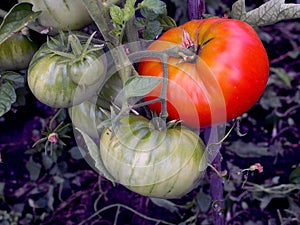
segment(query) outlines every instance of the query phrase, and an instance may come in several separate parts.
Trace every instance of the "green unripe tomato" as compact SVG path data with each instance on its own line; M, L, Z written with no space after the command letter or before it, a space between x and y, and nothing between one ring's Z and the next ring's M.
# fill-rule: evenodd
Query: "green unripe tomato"
M160 198L178 198L186 194L194 188L202 174L202 165L207 163L203 155L205 148L204 144L197 134L185 128L168 128L164 130L156 129L152 122L141 116L130 115L122 118L119 125L113 128L108 128L103 131L100 142L100 152L102 160L107 170L115 180L125 186L129 189L142 195Z
M17 33L12 36L5 41L0 45L0 69L7 70L19 70L27 68L35 52L37 51L38 47L35 43L30 40L27 36L20 34L22 33Z
M62 30L66 31L71 30L76 30L81 28L87 25L92 22L92 20L86 8L81 0L17 0L20 2L28 2L33 4L33 11L43 11L38 18L40 24L46 27L50 27L53 29L49 32L54 35L57 31Z
M73 55L69 52L59 52L52 49L51 46L52 41L44 44L34 55L29 66L28 73L28 84L30 89L36 98L43 103L56 108L67 108L79 104L95 95L99 87L105 78L105 56L102 50L92 51L87 51L83 56L79 56L78 60L76 59L77 55ZM76 77L78 75L78 83L74 82L72 78ZM75 56L74 60L71 56Z

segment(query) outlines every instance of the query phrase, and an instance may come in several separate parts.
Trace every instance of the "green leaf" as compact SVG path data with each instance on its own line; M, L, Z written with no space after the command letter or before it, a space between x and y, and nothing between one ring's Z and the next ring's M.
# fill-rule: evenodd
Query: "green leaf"
M128 7L133 8L134 8L134 6L136 2L136 0L126 0L126 2L124 8Z
M51 168L54 163L54 162L53 158L49 155L43 154L42 157L42 161L43 167L47 170Z
M161 82L161 78L154 77L150 76L134 76L130 78L129 78L124 88L124 93L127 99L132 97L136 97L143 96L147 94L152 90Z
M208 195L202 192L199 192L196 199L199 207L201 211L201 212L206 213L209 209L211 205L211 200L212 200L210 196L211 195Z
M146 24L144 23L146 22L144 18L138 17L137 17L134 22L134 23L137 28L137 29L141 29L145 28Z
M152 40L156 38L156 37L162 33L163 29L160 23L161 22L154 20L156 21L150 21L147 23L145 31L143 33L143 38L147 40Z
M7 14L4 19L0 27L0 44L4 42L7 39L14 33L19 31L29 23L33 21L38 17L41 12L33 12L32 9L32 4L28 3L19 3L14 6Z
M12 71L2 71L4 72L0 73L0 77L1 75L3 79L11 84L12 84L15 89L20 87L24 87L25 80L23 76L16 72Z
M163 16L160 16L156 19L160 22L160 26L162 27L164 31L168 30L177 26L177 25L173 18L170 17L166 15L161 15Z
M11 84L7 82L5 83L0 84L0 117L11 109L11 105L16 101L16 95L15 90Z
M273 87L267 87L267 88L264 93L262 98L260 100L260 102L259 102L262 107L267 110L281 107L282 105L281 101L280 100L280 95L279 97Z
M110 8L110 15L114 23L119 24L117 25L122 25L124 21L124 13L122 9L119 6L113 5Z
M39 177L40 173L42 167L41 164L37 163L33 161L32 156L29 161L26 163L26 167L29 172L30 176L30 180L32 181L36 181Z
M69 152L70 152L71 155L73 159L79 160L83 158L83 156L82 152L79 147L72 147Z
M289 179L292 183L299 184L300 184L300 166L299 166L293 170L290 175Z
M238 155L239 157L246 158L250 158L266 156L272 156L276 155L275 152L270 151L269 148L268 143L259 143L255 144L250 142L251 143L246 143L239 140L234 142L229 146L228 145L227 150L233 153Z
M160 15L158 15L151 10L146 8L142 8L140 11L142 16L147 20L149 21L154 20L159 16Z
M97 145L87 134L80 130L81 129L76 128L76 129L82 136L84 140L87 150L88 154L86 155L85 159L89 161L92 161L92 163L99 174L112 181L114 181L113 177L112 177L106 169L101 158L100 153L99 147Z
M124 21L128 21L129 20L134 16L135 12L135 7L134 7L136 0L127 0L124 6L123 12L124 14Z
M280 68L272 68L271 66L270 71L276 74L287 87L292 87L291 84L292 79L289 75L284 69Z
M271 0L265 3L259 7L248 12L246 12L245 0L239 0L233 4L231 14L232 18L241 20L253 26L264 26L272 24L284 20L300 18L300 4L285 4L285 0Z
M166 4L163 2L159 0L143 0L140 4L139 2L138 8L146 8L152 10L155 14L159 15L160 14L166 14L167 12Z
M155 198L150 197L151 201L156 205L160 207L164 208L168 210L172 213L179 212L179 211L178 207L174 203L170 201L165 199Z

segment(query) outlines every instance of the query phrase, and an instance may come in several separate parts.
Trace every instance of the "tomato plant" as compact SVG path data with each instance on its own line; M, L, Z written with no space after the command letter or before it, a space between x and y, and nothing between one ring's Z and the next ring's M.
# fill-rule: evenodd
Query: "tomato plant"
M26 36L20 33L16 33L9 38L1 44L0 45L0 68L4 70L18 70L27 68L34 53L38 50L38 46Z
M80 103L94 95L96 89L104 78L105 65L103 61L106 58L100 57L102 54L101 48L94 48L91 42L91 37L82 46L77 36L73 34L69 36L68 41L62 36L60 41L53 39L43 45L35 54L29 66L28 73L28 83L29 87L38 100L52 107L70 107Z
M254 29L247 24L239 20L220 18L212 18L201 20L192 20L176 28L171 29L163 34L158 40L153 42L148 48L148 50L164 50L176 46L186 49L192 50L193 56L183 55L183 57L170 57L168 61L168 77L169 81L167 95L167 106L170 119L179 119L189 126L208 126L215 123L220 123L237 117L252 107L262 94L265 88L268 79L269 67L268 57L262 43ZM147 58L140 63L138 68L141 75L156 76L158 77L162 76L162 64L158 59L152 58ZM160 96L161 86L160 85L145 97L146 100L151 100ZM161 112L161 103L150 104L151 109L157 112ZM193 108L197 111L196 117L191 111Z
M142 116L130 115L123 117L117 125L110 127L103 131L100 142L100 155L107 170L117 182L121 183L129 189L143 195L164 198L176 198L181 196L192 190L201 175L201 166L206 164L203 154L205 147L202 141L197 134L183 127L167 128L164 129L160 122L159 118L155 118L150 121Z
M43 0L17 0L20 2L28 2L33 4L33 11L43 11L38 18L40 24L46 27L51 27L50 33L54 34L61 30L76 30L81 28L87 25L92 22L92 20L89 15L85 7L82 2L83 1L77 0L69 0L65 1L61 0L53 0L49 1Z

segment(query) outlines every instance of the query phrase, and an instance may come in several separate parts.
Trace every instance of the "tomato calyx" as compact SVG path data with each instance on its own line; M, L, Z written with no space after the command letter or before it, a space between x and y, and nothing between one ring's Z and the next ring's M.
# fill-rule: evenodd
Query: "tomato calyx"
M96 33L96 32L89 36L80 36L75 33L66 33L62 32L55 38L48 39L47 44L52 56L58 56L61 58L58 64L67 64L71 71L70 78L75 84L83 86L96 84L100 78L99 76L103 74L104 68L103 57L100 58L101 54L104 44L93 44L92 41Z
M149 124L150 126L150 130L156 130L160 132L163 131L167 130L169 127L167 125L166 121L159 117L153 117L150 122Z
M104 45L104 44L100 45L96 45L96 47L93 46L92 43L93 38L96 33L95 31L91 36L90 35L86 42L81 41L78 36L79 35L71 33L66 36L66 33L61 32L57 38L55 38L51 37L50 42L48 39L47 44L49 48L54 55L58 55L66 58L66 61L62 61L62 63L70 62L71 63L75 63L79 61L85 60L86 55L92 52L96 52L103 49Z
M205 41L205 42L201 44L200 45L198 40L199 32L199 28L197 28L193 39L188 32L187 33L186 29L182 28L182 36L181 51L178 52L178 55L183 59L178 62L180 63L184 62L188 62L194 64L195 64L202 50L205 46L207 44L212 40L214 39L212 38L211 38Z

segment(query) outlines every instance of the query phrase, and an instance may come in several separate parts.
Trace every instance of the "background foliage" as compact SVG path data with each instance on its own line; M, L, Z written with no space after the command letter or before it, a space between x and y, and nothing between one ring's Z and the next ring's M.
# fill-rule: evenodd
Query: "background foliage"
M20 87L19 92L26 93L25 98L19 98L10 111L0 118L0 224L146 224L211 224L212 212L217 210L224 215L228 224L300 224L300 83L299 37L300 29L299 20L290 20L257 29L269 55L271 69L268 85L263 96L255 106L241 117L240 132L247 134L241 137L234 131L223 145L221 152L224 159L222 163L224 174L224 196L225 208L219 209L218 202L211 204L210 200L208 179L204 179L199 187L181 199L170 201L146 198L131 192L120 185L114 185L109 181L99 176L84 160L76 144L71 125L60 131L71 138L63 138L64 145L60 144L51 146L45 150L45 143L32 147L33 143L43 137L42 131L46 131L52 118L52 126L56 127L59 123L69 124L70 120L66 112L61 110L53 119L56 111L38 102L26 88ZM167 0L168 13L179 24L187 20L185 1ZM234 1L207 0L207 13L220 16L229 13ZM261 5L264 1L246 1L248 9ZM256 163L263 165L263 172L247 170ZM13 5L14 1L9 1L0 8L7 10ZM286 2L297 3L295 0Z

